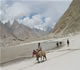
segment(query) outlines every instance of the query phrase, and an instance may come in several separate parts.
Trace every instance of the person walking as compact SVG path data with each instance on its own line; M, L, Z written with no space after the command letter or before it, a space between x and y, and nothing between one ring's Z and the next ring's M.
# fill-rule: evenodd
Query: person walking
M69 41L67 38L67 46L69 47L70 42Z
M60 46L62 46L62 41L58 42L60 43Z
M59 47L59 43L58 42L56 43L57 47Z

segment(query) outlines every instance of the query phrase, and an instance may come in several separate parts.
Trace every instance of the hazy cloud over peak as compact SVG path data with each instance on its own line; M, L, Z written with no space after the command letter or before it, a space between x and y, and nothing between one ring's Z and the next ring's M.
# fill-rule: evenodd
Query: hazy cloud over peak
M12 21L14 19L18 19L23 23L26 25L30 26L31 27L35 27L39 28L43 27L44 28L46 26L54 25L66 10L69 6L71 4L72 0L0 0L1 3L0 8L0 17L1 15L0 20L5 21L9 20ZM25 18L20 19L18 18L23 17Z

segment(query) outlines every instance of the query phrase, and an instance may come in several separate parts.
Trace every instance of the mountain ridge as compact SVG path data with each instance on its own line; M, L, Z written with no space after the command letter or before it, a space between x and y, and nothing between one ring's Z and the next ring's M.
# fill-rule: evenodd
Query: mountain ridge
M56 25L55 26L53 30L53 33L56 34L66 35L72 33L80 32L80 0L75 1L77 0L73 0L69 8L68 9L60 19Z

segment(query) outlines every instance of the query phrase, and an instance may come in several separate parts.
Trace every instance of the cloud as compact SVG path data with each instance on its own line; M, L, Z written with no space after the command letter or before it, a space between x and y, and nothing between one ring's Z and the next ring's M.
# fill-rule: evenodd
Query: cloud
M37 0L2 0L2 3L0 7L0 16L1 16L0 20L1 20L3 21L16 19L21 17L26 16L24 19L19 19L19 21L32 28L33 27L39 28L40 29L44 29L48 27L49 27L53 28L52 27L56 22L57 24L57 22L61 16L62 16L69 6L71 4L72 0L42 0L44 1L40 0L35 1Z
M15 3L10 7L8 7L6 13L9 19L12 18L16 18L20 16L29 16L30 11L27 5L26 7L24 4L20 3Z
M35 28L46 31L48 27L53 28L54 23L53 25L54 21L53 23L50 17L45 17L44 21L43 18L44 17L39 14L32 16L32 18L27 17L25 18L23 19L25 20L22 20L23 23L28 26L32 28Z
M27 17L23 19L25 20L21 21L26 25L32 27L30 28L34 27L34 25L38 26L43 24L42 17L42 16L38 14L38 15L31 16L33 17L31 18Z

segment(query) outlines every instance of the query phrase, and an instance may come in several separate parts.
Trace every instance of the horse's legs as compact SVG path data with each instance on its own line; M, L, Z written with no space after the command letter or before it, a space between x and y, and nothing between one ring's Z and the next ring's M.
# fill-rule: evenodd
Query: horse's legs
M37 59L38 63L40 63L39 60L38 56Z
M45 59L46 61L47 59L46 55L45 57L44 55Z
M41 62L42 60L42 55L41 57Z
M43 62L44 60L44 55L43 57Z

